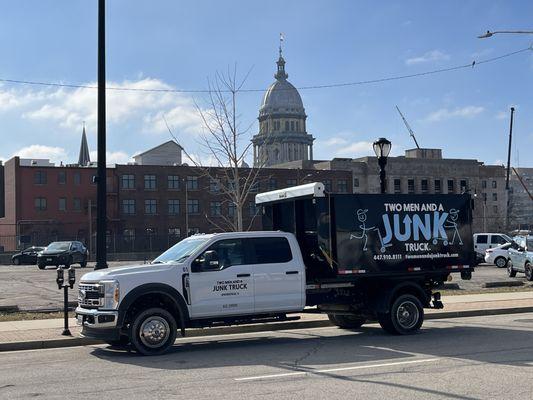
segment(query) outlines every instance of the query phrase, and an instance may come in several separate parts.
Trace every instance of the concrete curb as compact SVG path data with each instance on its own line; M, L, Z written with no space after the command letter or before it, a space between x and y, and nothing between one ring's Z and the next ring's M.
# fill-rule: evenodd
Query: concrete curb
M325 319L309 321L293 321L264 324L202 329L194 329L187 331L187 338L221 335L288 330L295 329L307 329L332 326L331 322L326 317ZM104 344L104 341L89 338L79 337L63 338L49 340L26 341L6 343L0 343L0 352L13 351L46 349L70 347ZM425 314L425 320L431 320L470 317L511 314L528 313L533 311L533 306L521 307L495 309L486 309L442 312Z

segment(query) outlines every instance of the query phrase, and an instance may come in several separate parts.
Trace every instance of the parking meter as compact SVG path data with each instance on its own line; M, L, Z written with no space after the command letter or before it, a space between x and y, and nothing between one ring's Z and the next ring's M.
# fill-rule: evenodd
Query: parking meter
M73 289L75 281L75 268L74 270L71 266L68 270L68 283L71 289Z
M64 280L64 272L62 268L58 266L57 271L57 275L56 282L58 286L59 290L63 288Z

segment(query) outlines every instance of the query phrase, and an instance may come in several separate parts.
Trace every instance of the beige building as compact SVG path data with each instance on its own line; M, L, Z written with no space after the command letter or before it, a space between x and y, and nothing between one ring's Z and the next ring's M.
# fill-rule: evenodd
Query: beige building
M450 159L442 158L442 149L413 149L405 151L405 156L389 157L386 168L387 176L387 193L420 194L444 194L451 193L458 194L468 191L474 198L474 232L489 231L506 231L507 195L505 188L505 169L501 166L490 166L473 159ZM376 156L369 156L355 159L345 158L337 158L327 161L301 161L283 164L279 167L296 168L312 168L320 170L348 170L352 172L352 185L354 193L379 193L380 189L379 176L379 169ZM301 181L309 182L313 178L309 176Z

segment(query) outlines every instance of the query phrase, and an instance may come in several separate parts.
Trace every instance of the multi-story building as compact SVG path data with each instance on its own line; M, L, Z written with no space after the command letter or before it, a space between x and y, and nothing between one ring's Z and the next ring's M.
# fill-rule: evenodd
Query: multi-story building
M234 218L236 209L227 195L219 189L226 176L224 169L211 168L208 177L205 169L183 165L117 165L107 170L108 247L110 252L161 250L189 233L222 231L230 229L228 221ZM30 244L46 244L52 240L69 239L83 240L91 249L96 225L96 185L92 182L97 170L93 167L35 165L21 162L20 158L15 157L5 162L5 216L0 219L0 244L6 251ZM352 192L352 176L350 171L279 169L267 168L260 170L257 181L250 193L243 209L244 229L261 229L261 218L255 206L254 197L256 193L293 186L313 181L322 181L334 192Z
M513 170L510 175L509 185L510 187L509 210L509 227L511 230L524 231L533 231L533 168L515 168L516 174Z

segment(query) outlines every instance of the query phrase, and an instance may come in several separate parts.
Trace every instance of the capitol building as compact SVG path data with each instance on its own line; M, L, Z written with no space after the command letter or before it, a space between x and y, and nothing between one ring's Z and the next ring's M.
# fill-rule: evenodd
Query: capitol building
M259 133L252 138L254 157L253 161L254 167L268 167L294 161L313 161L313 136L307 133L305 111L301 97L296 88L287 80L288 76L285 70L285 61L280 47L279 57L277 64L277 71L274 76L276 80L272 83L264 94L259 113Z

